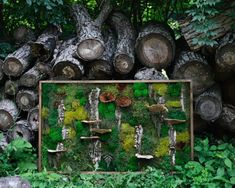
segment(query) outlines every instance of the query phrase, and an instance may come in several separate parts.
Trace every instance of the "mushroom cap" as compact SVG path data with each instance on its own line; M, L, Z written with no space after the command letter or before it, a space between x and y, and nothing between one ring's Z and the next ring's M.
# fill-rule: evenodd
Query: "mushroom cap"
M117 106L122 107L127 107L131 105L132 103L132 101L129 97L125 96L120 96L119 98L118 96L115 102Z
M102 92L104 93L100 94L99 98L101 102L106 103L112 102L115 101L116 97L115 95L114 95L110 92Z
M164 120L169 124L172 125L174 125L186 122L186 120L174 119L165 118Z

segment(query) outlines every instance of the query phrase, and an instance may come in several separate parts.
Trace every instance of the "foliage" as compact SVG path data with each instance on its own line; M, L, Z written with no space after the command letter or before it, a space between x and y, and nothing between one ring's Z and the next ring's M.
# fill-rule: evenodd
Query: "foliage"
M36 159L32 145L24 139L19 138L15 140L14 140L8 144L5 150L1 153L0 158L0 176L12 175L18 173L22 173L26 171L31 171L36 169L37 168L35 163Z
M75 124L76 134L78 139L79 137L79 140L81 136L88 136L89 135L89 131L87 126L86 128L81 122L82 121L76 121Z
M202 45L213 46L218 43L212 38L215 37L218 33L214 30L217 26L217 20L212 18L217 15L218 15L219 11L218 12L217 7L221 1L222 0L206 0L208 1L200 0L191 0L191 2L190 2L192 5L191 9L186 11L192 18L193 29L197 32L202 34L193 38L193 43L196 44Z

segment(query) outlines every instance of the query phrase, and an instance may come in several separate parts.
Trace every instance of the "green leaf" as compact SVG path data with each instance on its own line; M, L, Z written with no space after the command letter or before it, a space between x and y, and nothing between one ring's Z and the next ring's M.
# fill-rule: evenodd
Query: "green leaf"
M213 144L210 148L211 151L213 151L217 150L217 147L214 145Z
M233 177L231 178L230 179L231 184L235 185L235 177Z
M227 157L224 161L225 165L229 168L231 169L232 167L232 163L230 159L228 158Z
M220 177L224 176L225 172L224 168L223 167L219 167L217 170L217 176L222 176Z
M32 4L32 0L26 0L26 2L30 7Z
M195 151L202 151L202 147L200 146L196 146L194 147Z

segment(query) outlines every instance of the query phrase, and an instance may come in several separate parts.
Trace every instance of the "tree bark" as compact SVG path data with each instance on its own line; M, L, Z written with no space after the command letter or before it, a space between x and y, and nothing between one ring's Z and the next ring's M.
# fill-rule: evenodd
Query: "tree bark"
M220 81L223 81L232 77L234 77L233 76L235 72L235 33L227 33L221 40L219 46L216 50L215 58L216 66L216 79Z
M22 90L18 92L16 96L16 102L19 108L24 111L28 111L32 108L36 106L38 102L38 93L36 91L32 90Z
M219 86L217 85L215 85L207 90L196 98L195 103L195 112L200 115L201 118L207 121L215 121L220 115L222 111L222 103L221 90Z
M4 88L5 94L9 95L14 96L17 94L19 87L19 81L17 80L15 81L9 80L5 82L5 84Z
M103 35L105 43L105 50L103 54L99 59L95 60L88 65L88 78L94 80L92 79L103 80L110 79L112 78L113 68L113 64L112 60L114 53L116 45L116 39L114 35L111 30L110 30L103 32Z
M65 79L81 79L83 74L84 74L84 68L80 61L79 60L75 58L76 54L76 45L74 44L75 40L73 38L71 41L71 39L67 41L65 41L65 42L61 48L60 47L61 50L57 56L53 68L53 72L55 77L61 77Z
M4 73L9 76L17 77L21 75L29 66L30 62L32 59L30 50L30 46L27 44L26 44L11 54L8 55L5 60L2 68L3 68Z
M167 80L167 77L160 72L158 71L154 68L150 68L144 67L137 71L134 77L135 80Z
M143 27L141 31L140 30L136 43L136 47L135 45L137 55L142 64L148 67L152 67L157 69L158 70L164 69L173 61L175 54L175 43L174 39L169 31L161 24L156 23L154 24L150 24Z
M135 39L136 39L135 35L135 31L129 20L123 13L119 12L115 12L111 15L110 20L111 18L111 24L115 31L118 37L116 50L115 53L113 63L115 71L120 74L127 74L133 69L135 61L134 55L134 51Z
M72 7L72 11L74 19L76 23L77 33L79 40L77 44L77 53L80 58L86 61L90 61L98 58L101 57L105 49L103 40L101 32L101 26L103 22L104 22L111 11L112 10L112 6L110 0L104 0L102 4L102 9L96 20L92 20L92 19L84 6L82 5L77 4Z
M22 138L28 141L29 143L32 139L33 141L33 134L31 130L29 128L28 121L26 120L20 120L16 122L14 126L10 131L8 135L9 136L9 140L12 141L20 137L21 138Z
M30 129L34 131L37 131L39 126L39 108L38 106L29 110L27 119Z
M21 177L17 176L13 176L11 177L1 177L0 180L0 187L5 188L31 188L31 186L28 181L22 179Z
M193 92L194 96L196 96L200 94L210 87L214 84L214 79L213 81L214 76L212 73L211 68L207 62L205 58L204 58L199 54L192 52L190 52L182 51L178 59L175 60L175 64L172 76L173 79L191 79L193 82Z
M230 105L226 104L225 105L224 103L223 108L220 118L215 122L215 125L224 129L228 132L233 133L234 135L235 131L235 106Z
M6 131L11 127L13 126L18 116L19 112L16 105L13 101L6 99L0 101L0 130L5 131Z
M5 135L4 133L2 138L0 138L0 153L5 150L8 144L8 141L6 133Z
M50 73L48 73L48 69L46 68L44 69L40 67L45 66L46 66L41 63L37 63L37 64L26 72L21 76L19 81L21 86L30 87L35 87L37 86L39 81L46 78Z
M3 79L4 75L2 68L3 64L3 62L0 58L0 81Z
M48 28L40 35L36 41L37 42L31 42L30 44L31 48L31 52L34 57L38 58L39 61L44 62L48 60L52 57L54 49L56 48L56 44L59 36L61 33L62 32L60 27L59 26L55 26L53 25Z
M35 41L36 39L34 32L29 28L24 26L22 26L18 27L13 33L13 35L14 41L18 44L24 44L30 41Z

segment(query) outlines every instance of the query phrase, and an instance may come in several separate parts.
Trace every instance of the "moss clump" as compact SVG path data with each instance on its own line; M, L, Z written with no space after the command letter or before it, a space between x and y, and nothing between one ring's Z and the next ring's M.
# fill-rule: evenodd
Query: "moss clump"
M159 144L158 144L156 149L155 150L155 156L158 157L162 157L168 154L169 150L169 137L163 137L165 138L161 138Z
M152 84L152 87L153 89L158 95L163 96L166 94L168 88L167 84Z
M121 128L120 138L121 140L123 149L127 152L129 152L134 149L135 139L134 141L135 133L135 128L131 126L127 123L122 123Z
M50 130L49 135L50 141L54 143L58 143L58 142L62 141L62 128L60 127L51 127Z
M135 101L132 106L132 108L133 118L135 119L137 123L143 125L141 126L145 126L146 123L149 122L150 116L149 112L143 101Z
M83 125L80 121L76 121L75 124L75 128L77 137L79 140L81 136L88 136L89 135L89 131L88 128Z
M83 120L87 119L88 115L88 114L84 107L80 106L78 106L75 111L66 111L65 113L64 124L66 125L70 125L74 122L73 121L79 120Z
M169 84L167 93L168 93L169 96L176 97L180 96L181 92L181 87L182 87L181 83L171 83L173 84Z
M134 83L133 86L134 95L136 98L140 97L144 97L148 96L148 85L144 83Z
M168 112L168 118L173 119L186 120L186 116L185 112L177 110L172 110Z
M134 156L130 158L128 162L127 169L130 171L137 171L138 169L138 159Z
M173 101L168 101L167 100L166 105L168 108L171 107L176 108L180 108L181 106L181 102L178 100L179 101L175 100Z
M116 108L114 103L99 103L98 109L101 117L105 119L111 120L115 119L115 110Z

